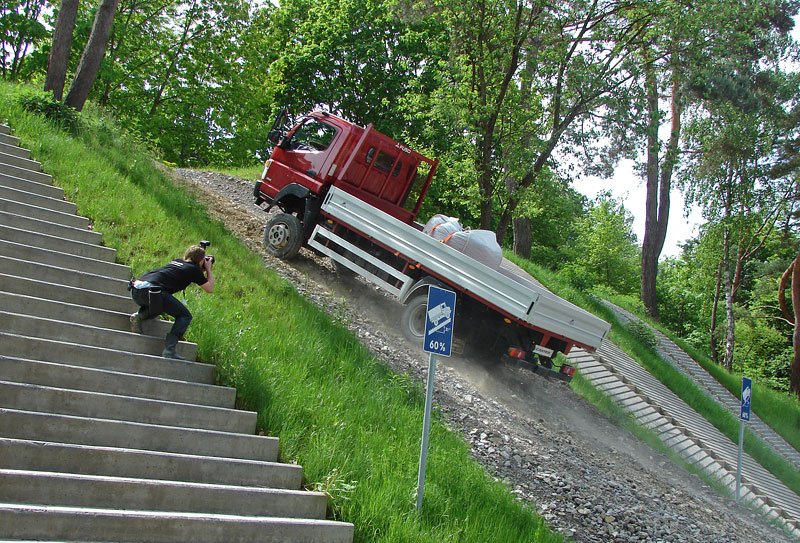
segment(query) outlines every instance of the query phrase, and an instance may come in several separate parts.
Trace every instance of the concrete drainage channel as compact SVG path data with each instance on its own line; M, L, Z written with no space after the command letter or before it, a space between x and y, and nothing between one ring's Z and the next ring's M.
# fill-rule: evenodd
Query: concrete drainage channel
M302 467L278 463L278 439L255 435L256 413L234 410L235 390L215 385L215 367L194 361L197 346L182 341L178 351L191 361L168 360L159 357L168 322L148 321L144 335L130 333L128 315L135 309L126 289L130 268L114 263L115 251L101 246L101 235L88 229L90 221L75 214L75 208L5 127L0 125L0 540L157 542L352 542L354 525L325 520L327 501L324 494L302 490Z
M573 350L568 358L593 385L607 394L619 405L634 416L639 423L655 432L664 443L688 462L721 483L733 493L736 487L737 454L738 446L729 439L617 347L606 341L596 354L577 349ZM742 500L782 526L795 537L800 538L800 498L746 454L743 459Z

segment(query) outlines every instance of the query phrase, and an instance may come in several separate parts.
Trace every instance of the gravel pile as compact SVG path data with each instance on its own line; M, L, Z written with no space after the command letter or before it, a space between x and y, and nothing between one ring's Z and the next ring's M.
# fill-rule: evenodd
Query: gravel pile
M435 401L451 427L470 443L473 456L497 479L505 482L516 496L537 510L553 528L579 542L713 543L732 542L787 542L792 540L759 516L725 498L606 419L562 383L548 380L524 370L483 361L441 358L437 369ZM399 303L358 279L338 277L328 261L304 250L296 261L282 262L264 253L261 242L266 215L251 203L254 182L220 174L179 169L176 178L197 189L212 214L262 256L266 265L290 281L305 296L354 332L376 356L397 372L405 372L422 383L427 375L428 356L404 341L395 327Z

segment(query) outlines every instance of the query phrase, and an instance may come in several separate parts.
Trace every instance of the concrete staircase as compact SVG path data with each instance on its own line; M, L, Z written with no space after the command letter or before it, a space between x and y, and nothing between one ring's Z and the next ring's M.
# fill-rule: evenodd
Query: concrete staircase
M215 367L194 361L197 346L182 341L178 349L187 362L160 358L168 322L148 321L143 335L130 333L129 315L135 308L126 289L130 268L115 263L115 251L101 245L101 234L91 231L89 221L75 214L76 210L5 127L0 127L0 541L233 542L352 542L353 525L326 520L326 495L302 490L302 467L278 462L278 439L256 435L256 413L234 410L235 390L215 385Z

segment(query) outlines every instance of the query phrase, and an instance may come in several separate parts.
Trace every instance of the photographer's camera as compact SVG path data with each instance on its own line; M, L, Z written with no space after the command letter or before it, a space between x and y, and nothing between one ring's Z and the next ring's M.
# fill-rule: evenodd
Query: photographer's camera
M199 242L199 246L205 250L211 245L211 242L207 240L202 240ZM208 255L204 258L208 261L213 265L215 262L215 257L212 255Z

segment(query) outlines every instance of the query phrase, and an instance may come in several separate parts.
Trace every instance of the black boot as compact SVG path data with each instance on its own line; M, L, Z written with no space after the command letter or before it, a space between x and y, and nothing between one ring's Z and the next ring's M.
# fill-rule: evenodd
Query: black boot
M182 360L186 360L177 354L176 350L179 339L179 337L174 335L170 333L171 334L167 334L165 341L165 348L162 353L162 357L173 359Z

